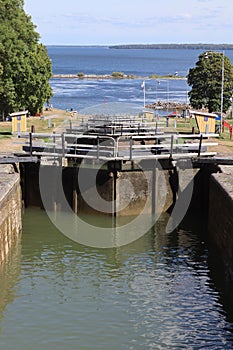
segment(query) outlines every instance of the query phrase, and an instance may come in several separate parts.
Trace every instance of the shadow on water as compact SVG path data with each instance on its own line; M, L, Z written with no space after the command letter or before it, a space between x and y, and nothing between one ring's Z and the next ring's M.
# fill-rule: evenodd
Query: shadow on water
M208 231L208 223L206 218L206 214L197 213L197 216L192 215L190 212L184 219L183 224L186 230L193 230L197 235L200 240L203 244L203 248L207 250L207 261L209 272L210 282L210 286L217 294L219 303L222 305L224 314L226 315L228 321L232 323L233 321L233 271L232 262L227 261L222 257L220 252L218 248L214 245L209 232ZM233 328L230 328L230 331L233 331ZM200 252L196 255L199 256Z
M222 312L228 322L231 324L227 329L231 334L233 331L233 292L233 277L232 262L224 261L217 247L213 243L210 236L209 236L207 219L205 215L197 212L197 216L193 215L189 212L179 226L179 230L174 231L171 236L171 242L176 244L180 235L184 229L185 234L192 231L191 237L195 236L201 244L194 246L192 241L192 253L194 261L196 261L197 265L202 261L203 257L207 261L209 280L209 286L216 295L218 304L222 306Z
M212 288L217 291L219 297L219 301L223 307L226 313L227 319L229 322L233 323L233 275L232 266L229 266L229 263L223 260L217 248L209 243L208 267L209 266L210 275L212 282ZM233 333L233 324L229 330Z
M204 221L187 216L175 231L166 234L166 227L169 216L164 214L144 236L130 244L121 247L104 249L85 246L71 240L58 231L52 224L44 211L30 208L24 214L22 241L17 245L0 271L0 319L4 330L0 335L0 344L6 349L20 341L19 324L15 325L13 320L17 312L17 324L22 317L22 322L28 324L29 332L21 334L27 337L31 330L31 342L37 340L51 341L51 349L62 349L65 343L63 338L70 334L71 349L77 348L76 339L80 340L86 349L93 349L93 344L102 345L102 349L122 349L126 348L139 349L149 349L156 348L167 349L196 348L223 349L232 347L232 303L226 301L227 292L216 257L212 260L212 254L207 245ZM32 327L24 317L24 311L29 318L36 312L38 319L34 321L38 329ZM4 338L1 343L1 334L6 332L5 318L8 320L9 332L13 333L12 338ZM55 321L56 327L56 341L49 338L52 332L50 328ZM122 338L117 347L112 345L120 333ZM101 335L106 327L108 336ZM23 344L18 343L20 350L25 348ZM68 329L65 323L74 325ZM7 312L11 304L11 313ZM58 319L51 319L55 314ZM42 348L38 344L35 349ZM80 328L75 328L76 323Z

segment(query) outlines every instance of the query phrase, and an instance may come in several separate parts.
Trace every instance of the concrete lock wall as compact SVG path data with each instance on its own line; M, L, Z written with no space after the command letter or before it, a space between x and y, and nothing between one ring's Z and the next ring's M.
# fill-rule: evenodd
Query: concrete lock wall
M145 171L133 170L123 171L104 169L97 170L90 168L82 168L82 183L80 186L79 168L71 167L64 167L62 173L63 191L68 202L73 209L75 213L86 214L104 214L110 216L116 215L117 216L140 215L147 201L146 213L153 213L156 206L156 211L166 211L172 203L173 195L170 187L168 171L156 169ZM26 207L31 206L44 207L41 199L39 181L39 174L40 168L38 164L28 163L23 165L21 170L23 187L23 199ZM63 210L62 204L60 200L60 195L56 188L56 183L61 180L57 178L59 171L55 166L47 166L42 170L46 172L47 186L54 189L55 196L51 196L46 200L50 202L51 211L55 207L53 202L56 201L56 210ZM108 203L106 212L100 202L102 198L104 202ZM88 196L91 201L87 200Z
M116 174L110 171L104 170L100 170L96 173L96 169L82 169L82 180L78 179L78 169L74 169L75 173L73 180L73 186L74 190L73 195L73 209L75 213L86 214L105 214L109 216L112 216L114 212L114 190L115 178ZM105 206L100 203L101 198L105 203L105 201L110 204L106 206L106 211L104 208Z
M85 178L88 179L86 188L80 189L78 182L74 193L73 208L76 213L85 214L104 214L110 216L123 216L138 215L144 210L144 214L150 214L156 211L166 211L172 202L172 195L167 174L165 176L163 171L155 170L141 171L137 170L123 171L100 170L95 178L90 181L90 178L96 175L95 170L89 169L85 169ZM89 191L96 189L96 193L92 197L90 202L85 200L86 193ZM106 207L106 211L103 209L105 206L100 203L101 199L105 202L110 203Z
M169 176L167 171L156 169L144 171L134 171L118 172L116 183L116 216L139 215L142 211L146 214L154 214L160 212L165 212L172 204L172 197L173 199L171 188L169 182Z
M80 185L79 168L67 167L63 168L62 174L63 190L69 204L75 213L84 214L102 214L110 216L129 216L134 215L138 216L140 213L151 214L166 212L174 203L177 197L179 182L181 189L184 190L189 178L192 180L193 176L193 169L164 170L160 167L152 167L146 170L135 169L127 170L105 169L96 170L91 168L82 169L82 185ZM43 204L40 196L39 181L39 168L38 164L25 164L23 172L24 176L23 187L23 198L26 206L38 206L43 208ZM63 210L56 184L59 179L56 179L59 173L56 167L52 166L43 167L46 172L47 186L54 189L55 196L50 196L47 200L50 204L51 210ZM101 199L105 202L109 203L106 211L101 203ZM57 202L55 207L53 202Z
M20 177L18 173L15 173L12 166L6 166L0 165L0 210L1 214L0 219L0 264L5 260L10 250L17 240L21 232L22 226L21 210L22 206L21 193L20 181Z
M229 270L228 272L231 274L233 273L233 171L232 167L221 166L222 173L213 174L211 177L210 186L209 215L208 227L209 229L209 235L210 239L218 250L219 256L223 261Z
M98 194L103 199L112 203L112 209L111 213L105 213L100 210L99 213L103 213L112 216L139 216L142 212L145 214L155 214L165 212L172 208L177 197L179 184L183 192L192 180L194 176L193 169L171 170L163 170L160 168L151 168L153 169L141 171L140 170L118 171L111 171L103 170L99 171L95 182L93 179L90 183L95 186ZM95 205L95 210L85 200L85 196L77 185L76 193L77 197L74 209L76 213L83 213L88 214L93 213L98 214L98 197L96 201L92 198ZM86 169L86 180L94 175L92 169ZM87 191L90 189L87 185Z

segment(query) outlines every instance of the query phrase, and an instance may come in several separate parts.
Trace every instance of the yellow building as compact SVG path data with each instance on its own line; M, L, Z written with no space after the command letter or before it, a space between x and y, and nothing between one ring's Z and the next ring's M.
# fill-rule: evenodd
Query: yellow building
M22 111L18 112L15 112L10 114L9 116L11 117L12 123L12 133L17 133L26 132L27 130L27 123L26 118L27 120L28 111Z
M154 111L148 110L144 110L143 113L144 118L147 120L151 121L154 117Z
M205 134L211 133L215 133L216 121L216 119L217 115L213 113L209 113L200 111L190 111L190 115L194 117L195 117L196 121L199 131L199 133L207 133Z

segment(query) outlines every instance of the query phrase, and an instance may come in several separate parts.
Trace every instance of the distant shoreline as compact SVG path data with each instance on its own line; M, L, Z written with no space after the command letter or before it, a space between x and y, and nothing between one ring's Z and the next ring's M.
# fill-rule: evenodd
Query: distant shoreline
M211 50L233 50L233 44L205 44L199 43L197 44L132 44L116 45L112 45L108 47L111 49L190 49Z
M233 50L233 44L228 44L224 43L220 44L206 43L189 43L177 44L171 43L169 44L128 44L106 45L45 45L48 47L69 47L90 48L96 48L117 49L186 49L190 50L194 49L205 50Z
M93 74L88 74L79 73L75 74L53 74L52 78L57 79L78 79L82 80L86 79L101 80L109 79L120 80L126 79L151 80L161 79L180 80L184 80L187 79L183 76L168 75L166 76L159 76L152 74L151 76L147 76L127 75L123 73L122 73L117 76L118 75L106 74L101 75Z

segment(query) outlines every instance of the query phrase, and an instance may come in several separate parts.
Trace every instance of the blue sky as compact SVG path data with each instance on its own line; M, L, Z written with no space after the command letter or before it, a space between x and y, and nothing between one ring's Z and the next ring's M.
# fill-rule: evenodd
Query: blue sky
M233 0L96 0L85 0L81 1L73 0L60 1L56 0L24 0L26 13L30 15L41 36L41 41L46 45L102 45L136 43L233 43Z

